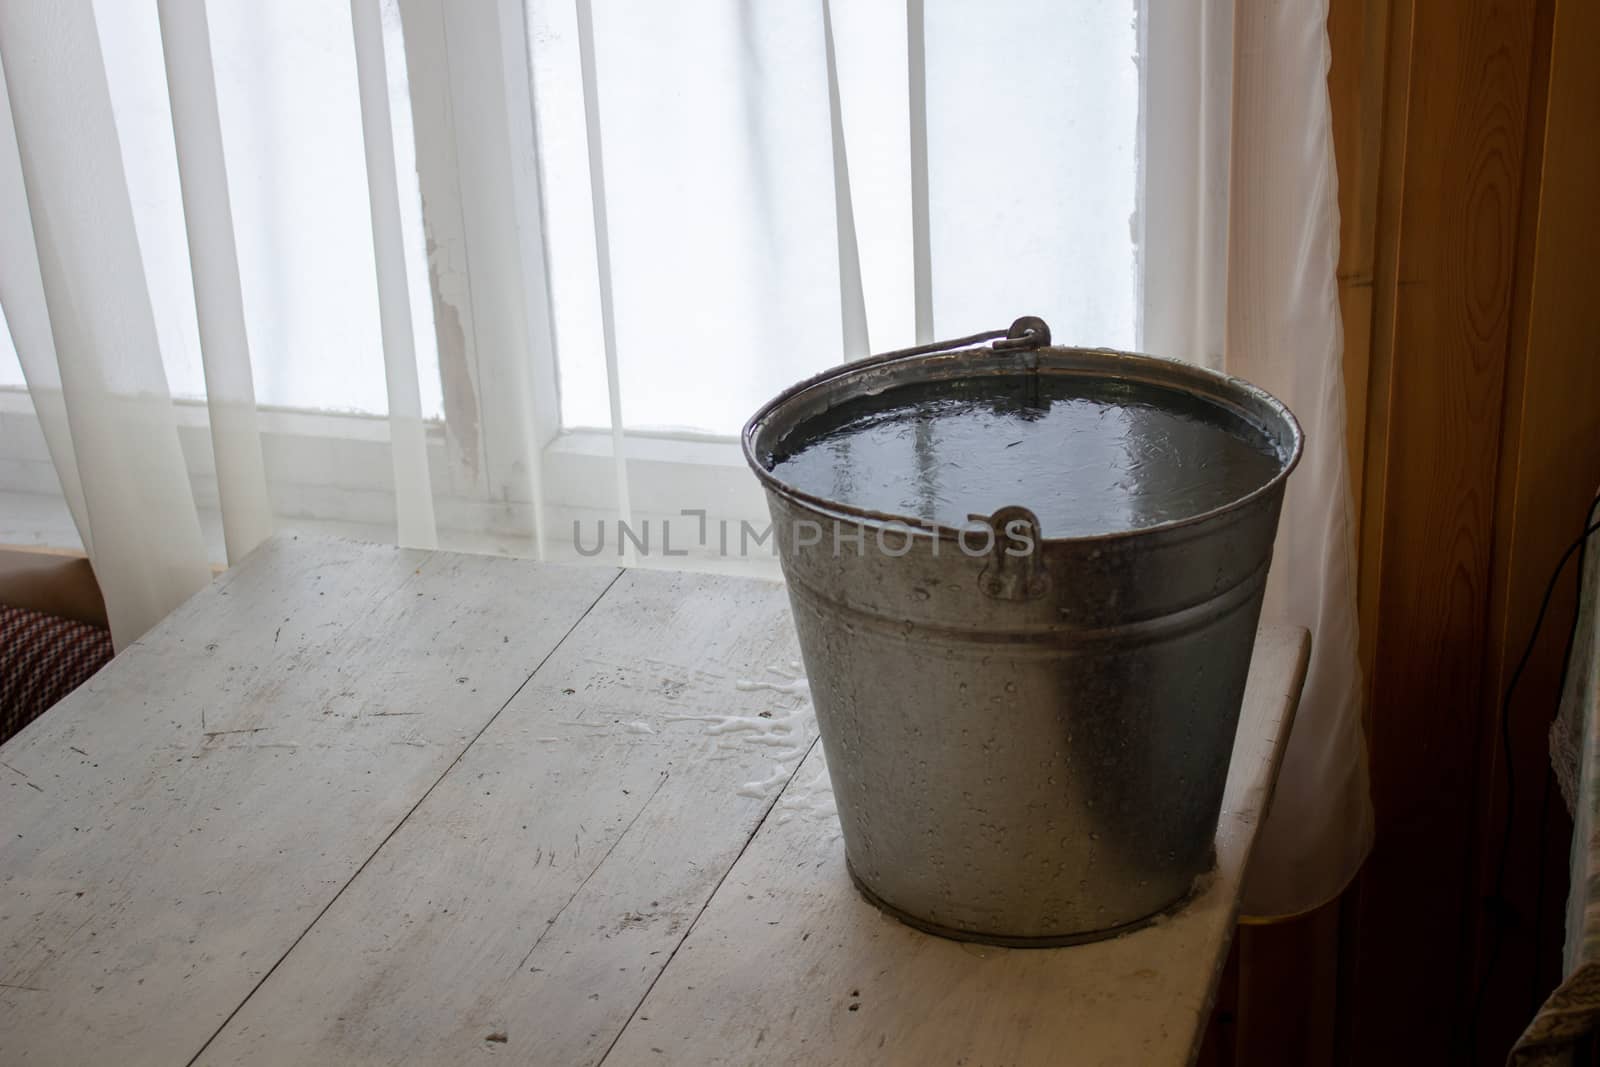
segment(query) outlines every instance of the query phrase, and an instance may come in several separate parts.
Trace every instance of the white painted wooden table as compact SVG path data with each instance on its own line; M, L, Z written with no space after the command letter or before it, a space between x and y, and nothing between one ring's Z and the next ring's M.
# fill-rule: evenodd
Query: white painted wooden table
M931 938L881 916L850 888L811 712L792 676L796 652L782 587L751 580L536 564L336 542L276 540L218 580L0 751L0 1064L448 1064L482 1062L549 1064L1181 1064L1193 1055L1233 928L1238 890L1303 676L1308 639L1300 629L1264 629L1258 640L1217 843L1220 871L1205 894L1161 925L1109 942L1056 950L993 950Z

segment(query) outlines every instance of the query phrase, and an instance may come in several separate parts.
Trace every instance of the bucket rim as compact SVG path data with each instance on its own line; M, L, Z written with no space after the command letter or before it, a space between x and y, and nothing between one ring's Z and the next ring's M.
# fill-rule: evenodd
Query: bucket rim
M1038 538L1041 545L1097 544L1158 535L1200 525L1248 507L1253 503L1280 491L1303 457L1304 433L1292 411L1274 395L1242 378L1176 358L1103 347L1049 345L1020 352L1019 372L1039 373L1040 358L1054 355L1103 359L1107 367L1143 367L1154 376L1137 376L1138 381L1171 388L1187 377L1211 384L1213 394L1236 393L1280 419L1287 430L1288 454L1272 477L1248 493L1206 511L1152 525L1088 535ZM798 489L779 478L766 468L756 453L755 439L779 410L810 391L880 368L905 364L949 362L976 353L997 354L997 348L983 344L936 352L890 352L840 364L791 385L762 405L746 422L740 434L741 448L747 463L765 490L836 519L847 519L864 526L882 528L897 526L945 540L959 539L964 529L917 517L859 507ZM1210 394L1204 398L1219 405L1222 398Z

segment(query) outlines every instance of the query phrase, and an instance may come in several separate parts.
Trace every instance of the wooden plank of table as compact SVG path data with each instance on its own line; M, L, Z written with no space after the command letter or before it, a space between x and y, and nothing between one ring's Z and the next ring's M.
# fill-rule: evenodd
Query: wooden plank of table
M1196 1050L1235 922L1240 880L1268 799L1304 675L1309 642L1299 628L1267 628L1258 635L1217 837L1218 869L1212 882L1189 906L1155 926L1109 941L1062 949L1004 949L947 941L918 932L883 915L857 895L847 876L820 745L813 751L604 1061L605 1065L797 1063L1162 1065L1188 1063Z
M305 539L272 540L127 649L85 685L0 749L0 1063L185 1063L210 1038L614 579L616 570L539 567L502 560Z
M798 671L786 594L780 585L753 580L633 570L621 578L208 1048L200 1062L221 1064L460 1063L478 1055L504 1056L506 1062L570 1065L596 1062L615 1038L814 741L814 722Z

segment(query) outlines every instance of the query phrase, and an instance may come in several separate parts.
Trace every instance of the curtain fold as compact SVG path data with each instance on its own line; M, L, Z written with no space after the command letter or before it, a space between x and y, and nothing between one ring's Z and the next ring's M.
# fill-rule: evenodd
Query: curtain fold
M0 306L4 307L9 333L66 503L83 547L92 554L92 535L68 419L53 337L51 331L19 152L3 70L0 61L0 246L8 253L0 257Z
M389 413L398 543L406 547L430 549L438 547L437 526L423 423L402 224L402 215L390 107L391 87L379 0L350 0L360 98Z
M1262 615L1298 623L1312 631L1313 643L1306 683L1269 816L1260 833L1242 904L1246 916L1285 917L1315 908L1343 891L1370 850L1374 829L1362 732L1360 669L1357 655L1354 514L1349 478L1337 280L1338 232L1337 185L1326 78L1330 61L1326 1L1236 0L1225 368L1280 397L1298 417L1307 440L1301 463L1288 483Z
M596 270L610 433L614 467L616 510L619 523L634 526L625 445L621 377L618 347L612 263L612 248L601 123L599 79L596 57L594 21L590 0L575 0L577 15L577 38L583 93L585 138L592 205ZM637 562L631 545L625 549L627 563Z
M211 440L216 469L227 562L238 562L273 532L273 518L259 436L256 403L210 43L204 0L158 0L158 12L200 339Z
M1140 127L1140 201L1137 228L1140 327L1139 350L1182 359L1215 369L1223 369L1229 277L1227 271L1232 108L1234 83L1233 38L1235 0L1146 0L1140 38L1142 104Z
M910 188L915 344L922 345L935 341L932 256L931 247L928 98L925 0L906 0Z
M103 590L115 645L124 647L210 580L206 553L168 391L94 16L89 4L4 4L0 6L0 53L17 156L3 167L21 176L21 188L9 187L5 215L30 220L40 289L31 286L29 259L8 246L0 292L9 321L25 324L13 336L25 368L56 367L73 462L63 486L76 478L83 496L81 535ZM55 377L46 370L37 387L30 373L30 393L43 410L53 409ZM54 356L45 351L38 307L29 305L42 294Z
M822 0L822 11L834 185L841 319L842 354L845 360L859 359L869 354L870 346L867 314L855 220L839 81L831 6L829 0Z

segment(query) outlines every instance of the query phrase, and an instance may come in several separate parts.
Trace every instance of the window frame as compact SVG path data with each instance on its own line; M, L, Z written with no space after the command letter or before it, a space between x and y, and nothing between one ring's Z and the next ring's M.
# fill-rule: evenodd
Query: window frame
M463 4L442 0L394 0L400 16L429 285L446 418L425 423L426 446L442 544L558 559L575 558L574 523L615 522L620 507L611 431L563 428L527 17L523 0ZM1168 138L1168 126L1190 126L1195 107L1178 107L1197 68L1225 75L1231 42L1207 13L1233 0L1205 0L1202 12L1175 0L1139 0L1141 66L1139 203L1142 342L1172 354L1143 314L1148 306L1196 306L1186 271L1152 270L1152 264L1193 265L1197 249L1151 245L1152 233L1184 235L1194 227L1150 225L1150 212L1168 203L1173 188L1226 189L1227 139ZM388 420L377 416L263 408L260 428L279 525L323 522L363 537L391 538L394 506ZM733 438L686 433L627 431L621 434L635 528L705 510L708 524L768 521L765 501ZM218 507L203 401L176 400L179 431L201 511ZM0 388L0 411L9 427L0 436L0 459L46 466L18 473L24 491L54 483L53 471L17 442L38 432L10 423L34 418L25 390ZM691 545L693 561L641 559L645 565L715 565L718 545L714 531L707 546ZM1200 323L1201 360L1221 349L1210 323ZM776 573L764 547L756 560L732 565ZM1152 18L1167 21L1166 31L1148 33ZM1172 116L1153 130L1148 114ZM457 402L475 418L452 418ZM1225 213L1211 223L1226 233Z
M726 530L730 550L738 545L741 522L760 534L769 522L762 490L745 466L736 441L630 432L626 438L627 456L635 481L632 531L650 537L650 552L638 558L643 565L780 577L769 538L748 559L721 552L721 530ZM380 541L392 540L395 507L388 417L264 407L258 410L258 426L276 522L281 531L317 532ZM547 560L621 563L614 497L608 484L613 465L609 431L575 430L556 435L540 452L550 496L546 510ZM489 498L478 480L450 480L458 464L444 422L429 419L424 428L441 547L501 555L534 556L532 501L526 491ZM0 515L34 516L42 499L59 503L62 521L46 529L54 548L77 546L55 472L29 393L22 387L0 385L0 463L5 489L0 491ZM179 439L213 562L223 562L218 489L205 401L179 398L172 402ZM28 524L0 520L0 543L31 543ZM598 523L605 522L603 548L595 553Z

